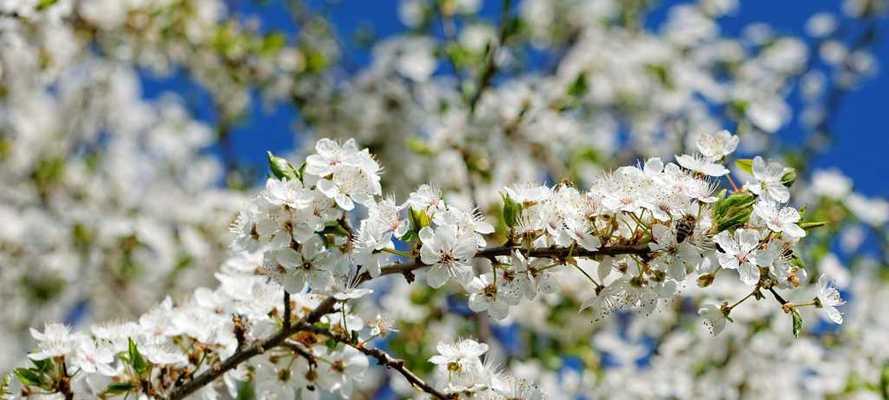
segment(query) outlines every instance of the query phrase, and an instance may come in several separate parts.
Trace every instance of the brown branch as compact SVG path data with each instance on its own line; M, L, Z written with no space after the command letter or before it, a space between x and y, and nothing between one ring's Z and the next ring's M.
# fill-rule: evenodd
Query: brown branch
M364 354L377 360L378 364L394 370L398 372L414 386L438 399L445 400L456 399L453 395L443 393L433 387L407 368L404 360L395 358L380 349L365 346L364 343L354 341L350 338L313 325L305 325L301 327L307 331L326 336L336 341L352 347Z
M233 355L195 377L181 386L177 387L167 396L167 400L178 400L186 397L251 358L273 348L283 345L288 338L297 332L307 330L320 333L313 325L323 316L332 312L338 300L331 296L325 299L310 313L287 328L283 328L268 338L254 342L254 344L239 350ZM575 257L589 257L601 255L633 254L645 256L651 252L646 243L639 245L618 245L606 247L593 251L583 249L557 248L544 248L521 250L525 256L536 257L565 258L569 255ZM428 266L417 260L407 263L395 264L382 268L381 275L408 274L413 271ZM501 246L481 250L474 257L485 258L508 255L519 248L510 246ZM392 365L384 363L387 367L395 369L405 374L403 365L398 366L399 361L391 358L386 358ZM371 276L366 272L358 277L357 284L370 280ZM355 348L377 358L375 349ZM412 378L405 375L408 380L415 384L423 381L414 375ZM438 397L442 399L449 399L449 397Z
M257 341L252 345L237 352L217 365L198 375L194 379L175 389L166 398L170 400L176 400L184 398L220 377L226 372L235 368L240 364L255 356L263 353L269 349L280 346L287 338L297 332L298 328L291 327L290 329L283 329L263 340ZM297 327L318 322L322 316L332 311L336 301L333 297L329 297L309 314L293 326Z
M300 344L296 342L290 341L286 341L280 346L286 348L301 356L307 360L311 366L317 366L317 360L316 356Z
M284 293L284 305L283 328L284 330L288 330L291 328L292 320L292 309L290 294L285 288Z
M498 256L508 256L518 249L526 257L564 258L569 256L582 258L598 256L628 254L647 256L651 251L646 243L638 245L617 245L605 247L592 251L581 248L574 248L572 252L571 248L559 248L553 247L547 248L524 249L514 246L501 246L484 249L476 253L475 258L490 258ZM381 268L381 275L402 274L408 274L427 265L418 260L411 262L395 264ZM364 282L372 278L366 271L358 277L358 283Z
M781 296L773 287L769 287L768 289L773 295L776 300L784 307L787 303L788 305L788 301Z

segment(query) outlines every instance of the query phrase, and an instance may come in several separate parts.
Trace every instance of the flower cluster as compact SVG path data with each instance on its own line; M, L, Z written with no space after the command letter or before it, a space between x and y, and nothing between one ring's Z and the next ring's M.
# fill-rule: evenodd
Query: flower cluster
M435 290L452 281L469 293L469 308L501 320L524 299L559 290L554 281L573 267L589 281L587 304L600 316L624 307L651 312L660 301L674 297L691 276L714 275L722 268L740 270L740 280L753 286L753 294L794 286L779 261L802 235L779 216L789 212L743 189L726 196L701 172L651 158L642 166L627 166L600 177L586 192L565 184L553 187L525 185L504 189L502 212L504 244L492 245L496 231L478 212L451 205L431 186L422 186L401 205L380 196L378 164L351 141L341 144L323 139L301 168L269 153L272 178L234 222L233 257L216 276L220 283L216 290L198 289L189 301L176 306L168 299L135 322L96 324L89 333L73 333L63 325L49 323L43 332L31 331L39 349L30 355L35 366L16 370L23 394L47 391L64 395L116 396L132 393L177 399L198 391L206 398L214 398L220 382L233 394L247 384L262 398L313 396L322 391L348 398L361 387L370 358L397 371L414 386L434 396L537 399L544 396L531 382L499 374L492 362L481 362L489 346L470 340L438 345L439 354L428 360L438 368L436 385L427 384L392 356L370 345L374 338L392 333L391 324L379 319L369 322L358 313L359 300L374 292L360 285L385 275L400 273L412 280L415 273L424 275L427 285ZM835 306L843 304L836 290L823 284L813 305L822 308L833 321L842 322ZM718 331L733 309L751 295L734 304L702 309L702 313ZM701 151L713 149L705 144L726 138L720 133L701 141ZM792 304L782 299L781 307L793 313L807 304ZM362 215L357 231L350 224Z

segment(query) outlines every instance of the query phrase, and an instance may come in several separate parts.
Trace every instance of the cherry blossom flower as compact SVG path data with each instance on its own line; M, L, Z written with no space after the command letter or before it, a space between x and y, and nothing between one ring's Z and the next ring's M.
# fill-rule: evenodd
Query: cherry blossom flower
M790 194L788 189L784 185L782 180L788 169L778 162L767 162L758 156L753 159L753 173L755 181L746 185L745 188L758 195L771 200L781 203L785 203L789 200Z
M708 329L712 335L719 335L724 329L726 325L727 317L721 306L717 304L707 304L699 309L698 313L703 318Z
M839 292L832 284L826 275L821 275L818 280L818 294L816 298L816 305L829 320L837 324L843 324L843 316L836 307L843 305L845 302L840 296Z
M468 284L472 277L472 269L468 261L477 252L476 242L467 235L459 235L454 227L448 225L438 226L435 230L426 226L418 233L423 245L421 252L421 259L424 264L431 265L426 274L429 285L435 288L443 286L451 277L463 285Z
M32 337L37 341L40 351L29 354L29 358L36 360L43 360L49 358L68 355L76 349L80 340L79 335L73 334L68 327L63 324L54 323L45 324L43 333L32 328L30 329Z
M739 142L739 137L733 135L726 130L722 130L712 134L703 134L698 137L696 144L702 155L707 158L714 161L719 160L732 153L736 150Z
M498 284L493 281L493 274L489 273L473 278L466 287L470 294L468 305L473 312L482 312L487 311L491 318L497 320L501 320L507 317L509 313L509 305L498 294Z
M793 238L801 238L806 236L806 232L797 224L800 219L800 215L798 211L791 207L780 207L772 201L765 200L757 202L754 206L754 213L766 223L769 229L775 232L784 233Z
M759 247L760 233L757 231L749 229L738 229L732 235L727 231L721 232L714 237L714 241L720 246L720 251L716 253L720 264L723 268L736 270L740 273L741 281L748 285L752 285L758 282L760 278L760 273L759 268L756 262L757 248Z

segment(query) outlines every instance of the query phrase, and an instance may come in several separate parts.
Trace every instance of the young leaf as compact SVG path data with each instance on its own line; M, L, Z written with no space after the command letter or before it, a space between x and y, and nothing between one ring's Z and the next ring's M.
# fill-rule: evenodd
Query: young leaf
M781 180L782 184L786 187L791 187L797 178L797 174L795 169L791 168L790 169L790 170L783 175L782 176Z
M503 200L503 215L504 221L508 227L512 228L516 226L519 222L521 217L522 209L522 205L518 203L513 200L506 194L502 194L501 196Z
M793 321L793 335L798 338L799 337L804 325L804 320L799 312L796 308L792 308L791 313Z
M880 392L883 399L889 399L889 363L884 363L881 372L880 381L879 386L880 384Z
M130 382L116 382L108 385L103 393L110 395L118 395L126 393L132 390L135 386Z
M410 207L409 214L412 229L418 232L423 228L431 225L431 219L428 215L424 210L416 210Z
M436 154L421 138L414 136L406 139L406 146L413 152L419 155L428 156L432 156Z
M128 344L128 354L130 363L136 373L140 375L147 371L148 367L148 363L144 358L139 351L135 342L130 337Z
M752 175L753 173L753 160L751 159L739 159L735 161L735 163L736 167L745 172Z
M713 208L713 218L715 223L716 233L737 227L746 223L751 215L756 198L753 194L746 192L738 192L716 202Z
M41 386L41 376L36 371L32 369L22 368L17 368L13 370L16 377L21 384L29 386Z
M5 373L0 381L0 398L6 398L10 395L9 390L10 378L13 374Z
M58 2L58 0L39 0L37 3L36 7L35 7L37 11L42 11L47 9L52 6Z
M53 361L49 358L41 360L30 360L34 366L34 370L38 372L47 372L51 370L53 366Z
M813 229L824 226L828 224L828 221L812 221L808 222L803 222L799 223L799 226L804 229L807 230Z

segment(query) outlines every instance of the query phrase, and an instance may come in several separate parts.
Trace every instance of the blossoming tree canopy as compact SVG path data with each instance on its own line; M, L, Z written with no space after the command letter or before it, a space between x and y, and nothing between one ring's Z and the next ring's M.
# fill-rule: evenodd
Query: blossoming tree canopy
M67 398L138 395L175 399L198 393L211 399L224 391L235 397L247 385L261 396L317 396L321 391L349 398L372 363L394 369L417 390L436 398L545 398L533 380L509 376L482 359L490 347L470 338L436 344L438 354L429 358L434 374L422 378L405 362L372 345L372 339L399 334L385 315L368 320L355 313L356 306L374 292L366 284L387 275L401 275L410 283L468 295L470 309L498 320L508 317L513 307L559 290L554 281L559 274L574 274L587 281L587 299L578 309L591 309L589 319L601 319L621 308L650 314L681 292L691 277L702 287L710 286L717 274L731 274L749 288L749 294L733 302L703 306L699 312L714 335L723 330L734 309L749 299L766 301L767 296L793 320L792 334L799 334L802 324L799 308L810 306L822 309L831 321L842 323L842 315L834 308L844 302L823 277L816 298L797 302L791 299L807 271L794 263L795 244L806 234L798 211L786 205L786 192L772 185L776 173L757 174L743 187L722 188L723 163L738 141L725 131L701 137L698 154L677 156L679 164L654 158L601 175L589 187L520 185L503 189L501 240L492 240L497 229L478 211L448 203L436 188L424 184L402 202L381 196L381 167L367 149L360 149L353 140L340 143L323 138L303 163L295 165L269 153L270 176L263 191L247 202L233 226L232 257L216 275L219 285L216 289L198 288L190 299L176 305L168 299L135 321L99 323L84 331L74 331L56 322L31 332L39 347L28 356L34 366L16 369L15 375L23 394L54 393ZM753 167L788 175L793 171L757 158Z
M288 399L342 398L551 399L724 399L871 398L889 393L889 315L881 305L889 301L889 201L869 195L837 166L819 168L834 139L857 142L836 110L877 72L888 0L780 5L809 18L803 27L743 23L752 7L736 1L501 0L399 0L395 11L404 29L377 38L353 18L364 2L179 0L0 0L0 321L0 399L25 397L59 399L127 398ZM292 110L293 125L278 128L258 110ZM299 145L285 156L270 137L272 130ZM246 129L252 146L240 146Z

